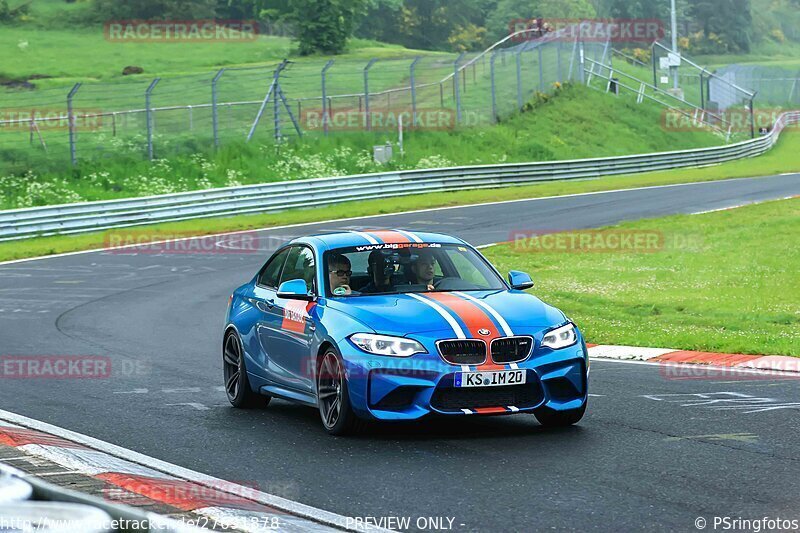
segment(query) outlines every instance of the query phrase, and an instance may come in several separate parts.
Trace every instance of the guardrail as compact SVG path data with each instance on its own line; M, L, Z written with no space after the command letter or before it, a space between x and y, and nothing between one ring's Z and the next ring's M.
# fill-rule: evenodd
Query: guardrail
M537 182L588 178L710 165L763 154L776 143L782 130L788 125L800 122L800 112L783 113L770 132L763 136L733 144L716 147L626 156L561 161L460 167L437 169L404 171L293 181L137 198L0 211L0 240L10 240L60 234L69 234L180 220L280 211L292 208L316 207L350 201L469 189L506 187Z

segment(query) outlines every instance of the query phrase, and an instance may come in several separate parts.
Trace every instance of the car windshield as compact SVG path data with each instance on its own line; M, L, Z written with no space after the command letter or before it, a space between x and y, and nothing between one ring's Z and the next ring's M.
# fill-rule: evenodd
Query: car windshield
M483 257L469 247L455 244L413 243L399 244L368 245L330 250L325 255L327 295L340 297L385 294L457 291L496 290L505 289L504 283Z

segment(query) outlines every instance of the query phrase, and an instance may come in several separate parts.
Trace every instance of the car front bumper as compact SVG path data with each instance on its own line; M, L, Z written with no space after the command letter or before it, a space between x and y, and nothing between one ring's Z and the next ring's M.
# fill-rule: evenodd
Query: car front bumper
M464 366L447 363L436 353L421 354L408 358L393 358L369 355L348 344L341 349L347 375L351 405L359 417L389 421L414 420L429 415L455 416L508 414L533 411L543 407L556 411L568 411L581 408L585 404L588 394L588 359L585 345L581 338L577 344L560 350L535 350L529 358L521 362L488 367ZM486 372L522 369L526 374L526 384L463 388L454 386L456 374L464 372Z

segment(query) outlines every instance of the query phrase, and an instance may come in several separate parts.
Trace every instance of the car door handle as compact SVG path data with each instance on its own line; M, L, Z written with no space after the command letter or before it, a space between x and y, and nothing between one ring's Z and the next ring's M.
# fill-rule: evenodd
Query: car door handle
M271 299L267 300L253 300L254 305L262 312L266 313L272 310L274 306L274 300Z
M268 308L271 309L273 308L275 304L273 299L266 299L265 302Z

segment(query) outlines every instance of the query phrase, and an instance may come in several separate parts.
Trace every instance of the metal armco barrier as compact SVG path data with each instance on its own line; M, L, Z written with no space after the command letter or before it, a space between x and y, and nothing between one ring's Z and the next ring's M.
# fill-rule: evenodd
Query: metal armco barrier
M588 178L710 165L763 154L773 146L786 126L800 122L800 112L783 113L770 132L761 137L725 146L648 154L562 161L457 167L441 169L403 171L294 181L137 198L0 211L0 241L51 235L78 233L169 221L281 211L286 209L323 206L350 201L469 189L506 187L537 182Z

